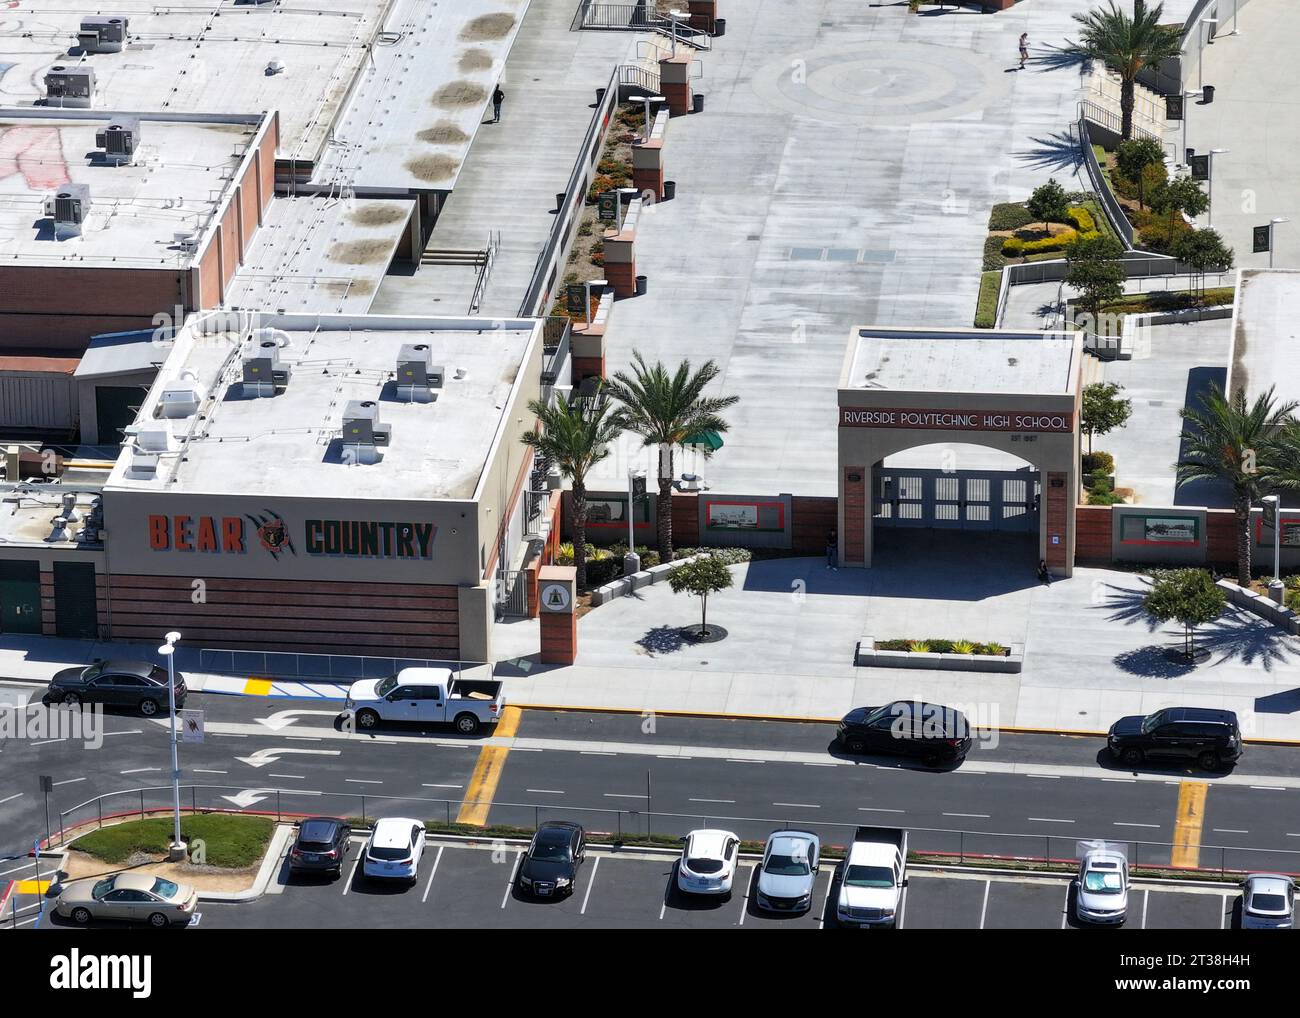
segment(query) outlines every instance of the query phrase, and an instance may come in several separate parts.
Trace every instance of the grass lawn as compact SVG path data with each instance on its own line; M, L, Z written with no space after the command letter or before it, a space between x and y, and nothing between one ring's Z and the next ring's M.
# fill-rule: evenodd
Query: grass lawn
M263 857L275 824L270 818L220 814L182 817L182 833L192 848L197 840L204 841L207 865L235 869L254 865ZM124 863L136 853L159 855L167 853L173 830L173 821L170 816L126 822L98 830L77 839L74 847L109 864Z
M1235 293L1235 287L1207 288L1201 297L1196 291L1187 290L1173 291L1153 291L1141 294L1127 295L1120 300L1103 305L1102 314L1142 314L1188 310L1200 307L1206 308L1231 304ZM1077 302L1071 300L1070 305L1072 309L1077 306Z
M997 308L997 303L1002 272L998 271L987 271L982 273L974 324L975 328L986 328L990 329L994 327Z

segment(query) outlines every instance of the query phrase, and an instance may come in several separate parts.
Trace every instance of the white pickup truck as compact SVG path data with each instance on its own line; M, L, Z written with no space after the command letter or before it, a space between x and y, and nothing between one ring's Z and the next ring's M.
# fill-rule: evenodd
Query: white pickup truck
M382 679L365 679L354 682L348 690L344 713L361 730L372 729L382 721L393 722L452 723L461 734L475 734L484 724L494 724L500 719L505 703L501 682L497 680L459 677L451 670L432 668L407 668Z
M878 927L895 926L903 892L906 887L907 831L895 828L859 827L842 868L836 915L839 925L850 927Z

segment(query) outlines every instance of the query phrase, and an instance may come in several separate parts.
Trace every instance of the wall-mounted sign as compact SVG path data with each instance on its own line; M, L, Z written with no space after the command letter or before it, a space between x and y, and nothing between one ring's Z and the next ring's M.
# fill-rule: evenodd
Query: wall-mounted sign
M1195 517L1180 517L1126 515L1122 518L1120 538L1122 544L1196 545L1199 540L1199 520Z
M150 550L219 554L246 554L250 547L260 548L277 560L287 555L297 555L300 548L306 555L401 559L431 559L437 528L433 523L392 521L306 520L297 539L291 534L289 524L277 514L268 510L260 513L230 516L149 515L147 519Z
M707 502L705 527L711 530L728 530L782 532L785 528L784 502Z
M539 601L542 610L551 613L568 613L572 600L571 592L567 584L562 582L549 582L541 585L539 592Z
M1196 181L1205 181L1209 180L1210 174L1210 157L1208 153L1201 155L1191 155L1190 160L1191 178Z
M1253 227L1253 253L1259 253L1269 252L1271 244L1271 225Z
M841 407L840 427L864 428L972 431L1070 433L1074 428L1073 413L1056 411L965 411L937 409L866 408Z
M1281 538L1280 543L1282 547L1300 547L1300 518L1289 518L1284 517L1281 522ZM1265 526L1263 518L1258 518L1256 522L1256 545L1272 548L1274 542L1273 527Z
M617 190L608 190L598 196L597 203L599 221L616 222L618 218L619 206L619 196Z
M628 519L628 504L626 496L618 498L588 499L588 517L587 526L592 527L627 527ZM650 521L649 501L637 500L633 518L635 526L648 526Z

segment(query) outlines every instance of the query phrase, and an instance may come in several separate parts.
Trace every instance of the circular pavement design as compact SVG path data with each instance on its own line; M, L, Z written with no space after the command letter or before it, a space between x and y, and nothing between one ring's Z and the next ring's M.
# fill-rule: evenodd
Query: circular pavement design
M766 64L757 70L753 79L754 92L774 106L798 115L849 126L914 123L920 121L949 120L1004 102L1011 91L1005 60L957 48L935 45L883 43L876 45L816 49Z

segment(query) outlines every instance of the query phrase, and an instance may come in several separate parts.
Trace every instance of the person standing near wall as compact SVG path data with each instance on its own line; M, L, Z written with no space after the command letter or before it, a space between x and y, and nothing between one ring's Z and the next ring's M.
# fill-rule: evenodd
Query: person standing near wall
M499 84L493 89L492 102L494 114L492 123L497 123L500 121L501 111L505 95Z
M826 546L826 564L828 569L837 571L838 567L838 545L837 534L834 530L828 534Z

